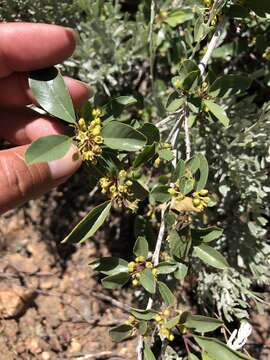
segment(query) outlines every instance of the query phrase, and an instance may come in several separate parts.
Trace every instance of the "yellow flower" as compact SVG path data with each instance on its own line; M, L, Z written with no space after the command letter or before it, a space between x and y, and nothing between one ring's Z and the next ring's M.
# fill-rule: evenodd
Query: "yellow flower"
M127 176L127 172L124 170L120 170L119 173L119 177L126 177Z
M92 110L92 115L95 117L100 117L101 115L101 110L98 108L96 108Z

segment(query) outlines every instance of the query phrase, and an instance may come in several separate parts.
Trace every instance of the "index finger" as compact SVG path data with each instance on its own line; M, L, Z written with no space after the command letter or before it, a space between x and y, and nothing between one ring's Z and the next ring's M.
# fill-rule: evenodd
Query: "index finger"
M76 45L76 37L75 33L71 28L67 28L55 25L28 23L4 23L0 24L0 78L9 76L12 72L29 71L47 67L60 63L72 54Z

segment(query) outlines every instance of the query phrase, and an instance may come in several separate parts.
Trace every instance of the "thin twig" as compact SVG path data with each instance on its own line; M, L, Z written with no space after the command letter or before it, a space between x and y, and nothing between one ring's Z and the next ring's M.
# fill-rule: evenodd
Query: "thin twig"
M131 308L130 306L119 301L115 299L110 296L104 295L106 294L93 292L90 294L97 298L104 301L108 302L113 305L123 310L124 311L129 313Z
M189 160L191 157L191 145L189 129L188 122L188 111L187 106L185 106L184 115L184 122L183 126L184 126L185 139L186 155L186 160Z
M208 63L211 57L213 52L218 45L219 42L224 30L225 24L227 20L225 17L218 25L214 34L207 48L207 50L199 65L199 68L202 76L205 78L205 74Z
M159 231L155 248L152 258L152 262L155 267L159 264L159 260L162 243L164 237L165 231L165 225L164 216L168 206L168 204L162 208L161 215L161 223ZM140 335L137 347L137 360L142 360L143 358L143 337L141 336ZM147 307L147 311L151 309L153 305L153 299L150 297L148 301Z
M117 353L109 351L105 351L103 352L92 354L88 354L81 356L74 356L70 357L73 359L80 360L85 360L90 359L99 360L104 359L102 360L108 359L114 357L112 358L118 359L125 360L127 359L122 356L117 354Z

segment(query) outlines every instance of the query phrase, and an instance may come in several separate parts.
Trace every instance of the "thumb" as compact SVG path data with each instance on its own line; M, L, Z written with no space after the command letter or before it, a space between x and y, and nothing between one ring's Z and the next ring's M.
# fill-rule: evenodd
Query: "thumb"
M66 155L61 159L46 163L37 164L29 166L24 162L24 154L28 146L20 146L0 152L0 214L31 199L35 198L50 190L63 182L69 177L79 168L81 163L80 160L74 160L73 156L77 151L76 147L72 146Z

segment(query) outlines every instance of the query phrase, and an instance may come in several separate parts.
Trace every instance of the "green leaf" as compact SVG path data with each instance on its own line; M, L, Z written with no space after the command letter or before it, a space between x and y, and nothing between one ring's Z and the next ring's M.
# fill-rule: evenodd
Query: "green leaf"
M154 144L150 145L146 145L141 153L139 153L137 157L135 159L133 164L134 168L136 168L146 163L151 160L156 153L156 145Z
M170 329L174 328L177 324L179 324L180 319L181 315L179 313L178 315L172 318L165 323L166 328Z
M180 179L179 186L180 190L183 195L186 195L190 193L194 188L195 182L194 178L188 178L184 177Z
M139 130L147 139L147 145L150 145L157 141L157 144L160 140L160 135L159 131L157 127L151 123L145 123Z
M212 226L214 227L203 228L191 229L191 231L192 239L201 242L205 242L205 243L213 241L219 238L223 233L223 229L218 227Z
M185 161L181 159L180 159L173 173L171 181L174 182L175 182L184 175L185 171Z
M70 242L79 242L81 243L89 238L94 235L94 234L101 226L104 222L110 211L111 207L111 202L107 201L99 205L91 210L76 226L71 232L61 243Z
M114 275L118 273L124 272L128 272L128 263L127 261L120 258L114 257L105 257L97 259L90 263L91 268L94 270L106 275Z
M186 162L186 167L191 173L192 174L193 174L199 169L200 165L200 161L199 154L195 154L197 155L194 155L191 159Z
M140 309L136 309L132 308L130 312L136 319L140 320L144 320L148 321L154 319L156 315L156 312L152 310L144 309L145 310Z
M25 154L25 160L28 165L31 165L36 163L53 161L61 158L67 153L70 148L72 144L72 138L64 135L50 135L45 137L41 137L34 141L28 148Z
M213 358L209 356L206 352L203 352L202 355L202 360L215 360Z
M188 356L188 360L199 360L199 358L193 354L191 353L189 353Z
M176 27L176 26L194 18L194 14L191 11L179 9L177 9L170 12L167 17L164 21L169 25L172 27Z
M168 274L174 272L177 268L178 266L176 262L168 261L163 261L165 262L160 262L156 267L157 271L158 269L158 274Z
M143 360L156 360L156 359L148 344L144 341L144 347L143 356Z
M147 268L143 270L141 274L140 281L141 285L143 286L145 290L152 294L154 294L156 291L156 280L150 269Z
M197 157L199 161L199 167L200 175L199 179L196 183L195 190L198 191L202 190L205 186L208 180L209 168L207 160L203 154L197 154Z
M140 336L141 335L145 335L147 331L148 327L148 325L146 321L140 321L139 324L138 328Z
M126 106L128 106L133 105L137 103L137 99L135 97L131 96L122 96L112 99L112 101L116 102L121 105Z
M111 275L106 277L101 280L103 286L107 289L116 289L120 288L125 285L128 281L130 277L130 275L126 272L122 272L124 273L120 273L113 275Z
M189 312L183 312L181 316L181 323L185 325L186 327L201 333L213 331L223 325L223 322L217 319L204 316L197 315L193 315Z
M234 75L225 75L216 79L211 85L209 89L209 95L216 97L226 97L230 96L237 95L237 94L242 95L243 91L244 91L250 87L252 81L248 76Z
M71 98L62 76L58 70L54 67L52 68L44 69L31 72L29 76L29 85L31 89L36 100L42 108L50 114L56 117L69 123L75 123L76 119L74 110Z
M228 267L229 267L229 265L227 261L222 254L213 248L203 243L201 245L197 246L195 246L193 252L193 256L195 256L202 260L206 264L219 269L224 269Z
M172 150L168 149L162 149L158 151L159 157L164 160L169 161L171 161L175 156Z
M171 94L170 94L168 98L165 106L167 111L170 112L175 112L181 108L184 102L184 98L181 98L178 93L176 91Z
M199 346L203 348L213 359L214 360L239 360L243 359L248 360L255 360L254 358L248 357L245 355L239 352L237 352L231 349L225 344L218 340L213 338L198 336L194 336L195 341L197 342Z
M186 276L188 272L188 266L186 264L182 263L178 263L178 268L176 272L175 271L174 275L177 280L183 280Z
M112 149L126 151L131 151L131 152L140 150L146 143L146 137L141 133L130 126L126 124L116 121L111 121L104 126L102 130L102 135L104 142L104 144Z
M171 196L168 192L168 187L163 185L158 185L154 187L150 193L151 202L152 200L163 203L169 200L170 200Z
M120 342L129 337L133 328L132 326L124 324L118 326L116 326L110 329L109 332L109 333L111 337L114 342Z
M138 256L142 256L146 258L147 258L149 250L148 242L147 241L145 237L139 236L136 241L134 245L133 250L134 255Z
M171 305L175 302L175 298L173 294L169 288L165 283L158 281L158 289L161 296L163 300L166 305Z
M204 104L208 107L209 111L219 120L224 127L228 127L230 122L230 121L225 111L222 107L215 103L209 100L204 100Z
M170 253L172 257L174 256L178 258L181 258L184 254L186 248L186 244L185 243L176 230L172 230L169 234L168 238L170 249Z

